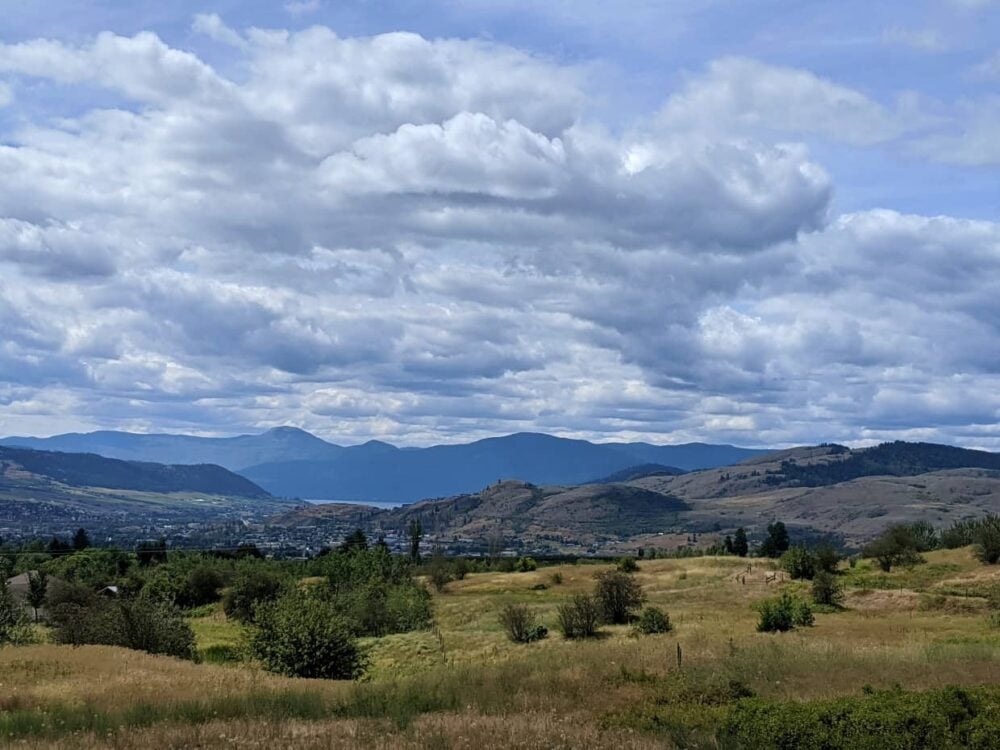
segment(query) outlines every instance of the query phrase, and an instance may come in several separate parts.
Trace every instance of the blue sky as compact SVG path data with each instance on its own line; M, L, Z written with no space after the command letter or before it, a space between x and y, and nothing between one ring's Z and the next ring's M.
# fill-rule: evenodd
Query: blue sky
M710 440L770 446L831 440L929 439L999 449L1000 292L1000 3L982 0L911 3L729 2L414 2L24 3L0 4L0 431L5 434L112 428L228 434L292 423L346 444L374 437L416 445L531 429L596 439Z

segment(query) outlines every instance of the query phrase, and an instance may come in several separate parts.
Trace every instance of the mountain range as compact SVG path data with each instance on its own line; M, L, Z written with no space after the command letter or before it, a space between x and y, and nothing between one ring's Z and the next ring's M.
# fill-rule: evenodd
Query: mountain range
M712 444L653 445L646 443L596 443L525 432L456 445L440 445L423 448L400 448L377 440L349 447L330 443L298 428L280 427L261 434L222 438L118 432L73 433L46 438L14 437L0 439L0 444L43 450L94 453L113 458L173 464L213 463L238 473L274 495L334 501L389 502L406 503L476 491L500 479L514 478L540 485L574 485L588 482L645 464L658 464L668 471L687 471L732 464L768 451Z

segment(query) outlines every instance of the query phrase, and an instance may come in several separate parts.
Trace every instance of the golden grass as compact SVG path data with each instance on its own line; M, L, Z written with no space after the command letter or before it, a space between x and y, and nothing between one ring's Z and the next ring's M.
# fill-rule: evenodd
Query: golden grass
M729 558L644 561L637 576L653 605L666 609L676 629L668 635L636 638L627 626L607 627L603 639L569 643L553 633L544 641L521 646L507 641L496 618L501 606L513 601L531 604L542 623L553 628L557 604L575 593L590 590L600 565L565 565L524 574L478 574L450 584L444 594L435 594L436 628L369 641L373 667L362 685L281 678L244 666L199 665L112 648L37 646L0 649L0 711L72 705L116 714L145 706L217 701L221 697L306 692L319 698L321 716L262 721L240 715L217 721L171 719L169 711L150 725L133 725L105 737L84 731L63 736L25 736L26 747L224 747L596 747L661 747L671 738L664 734L636 734L614 728L629 708L657 698L678 672L677 647L681 646L683 675L698 684L739 682L763 697L798 700L856 694L864 684L917 688L1000 683L1000 632L986 626L985 599L953 593L963 582L976 592L1000 582L1000 570L979 565L966 549L927 554L927 565L883 575L863 562L842 577L852 587L843 612L818 615L815 627L778 635L756 633L753 603L784 588L806 596L806 583L763 583L771 564L755 561L744 585L737 577L748 563ZM201 650L234 643L240 632L218 611L193 621Z

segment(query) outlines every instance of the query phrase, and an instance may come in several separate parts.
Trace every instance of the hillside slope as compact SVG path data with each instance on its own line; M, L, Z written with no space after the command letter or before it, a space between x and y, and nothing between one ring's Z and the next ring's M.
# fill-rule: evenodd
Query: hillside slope
M25 474L74 487L92 487L160 493L191 492L252 498L264 498L270 496L267 492L246 478L215 465L169 465L111 459L93 454L69 453L23 449L0 446L0 483L6 478Z

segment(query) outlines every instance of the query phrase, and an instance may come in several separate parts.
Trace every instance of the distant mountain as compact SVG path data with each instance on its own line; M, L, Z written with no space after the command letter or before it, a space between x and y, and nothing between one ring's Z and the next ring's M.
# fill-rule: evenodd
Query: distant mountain
M519 433L460 445L442 445L419 449L397 449L383 443L349 447L326 460L281 462L250 467L242 473L275 494L329 500L409 502L470 492L501 479L518 479L542 485L575 485L643 463L657 463L696 469L698 464L716 465L715 460L738 461L764 452L728 446L654 446L646 444L599 444L532 433Z
M322 459L334 456L343 449L300 429L281 426L259 435L244 435L226 438L210 438L195 436L163 434L145 434L111 431L64 434L46 438L12 437L0 439L0 445L76 453L93 453L110 458L171 464L216 464L232 471L237 471L255 465L277 461Z
M0 446L0 485L27 478L40 478L71 487L87 487L157 493L190 492L250 498L268 498L270 494L247 479L216 465L169 465L112 459L92 454L44 451Z
M683 469L652 463L628 467L601 478L592 480L585 484L610 484L627 482L646 477L657 476L676 476L686 473Z
M767 451L723 445L691 444L659 446L643 443L594 443L531 433L521 433L463 444L401 449L378 440L350 447L337 446L296 428L278 428L259 435L247 435L230 438L208 438L177 435L147 435L117 432L60 435L49 438L5 438L0 443L39 449L92 452L111 457L167 463L215 463L238 472L277 496L331 500L408 502L472 492L500 479L515 478L539 484L579 484L638 465L655 463L688 470L732 464Z

